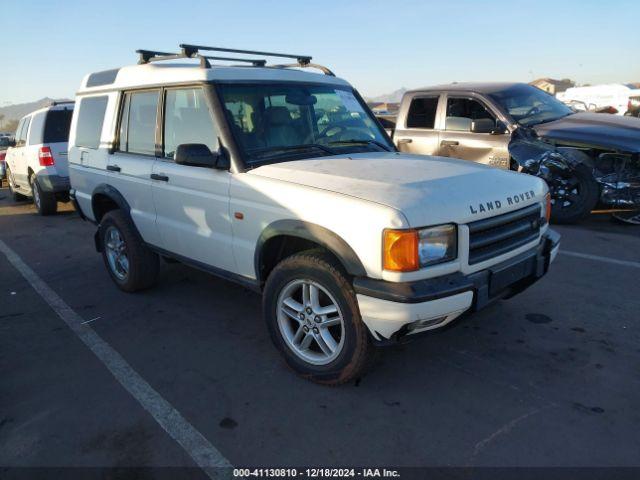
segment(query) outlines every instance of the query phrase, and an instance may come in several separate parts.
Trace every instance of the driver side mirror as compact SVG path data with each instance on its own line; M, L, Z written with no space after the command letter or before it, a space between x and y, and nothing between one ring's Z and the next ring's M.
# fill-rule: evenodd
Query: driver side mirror
M198 167L225 169L229 169L228 162L225 161L226 157L218 152L212 152L205 144L182 144L177 147L174 157L176 164Z
M479 133L497 135L506 133L507 127L502 121L484 118L485 119L476 119L472 121L471 128L471 133Z

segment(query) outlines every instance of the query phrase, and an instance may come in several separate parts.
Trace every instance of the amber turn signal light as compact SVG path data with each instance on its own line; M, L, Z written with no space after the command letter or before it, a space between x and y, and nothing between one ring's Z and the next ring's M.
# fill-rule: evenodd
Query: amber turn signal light
M551 197L550 193L547 193L545 198L546 202L546 206L545 217L547 221L547 224L550 220L551 214Z
M418 239L418 232L414 230L390 230L388 229L384 231L383 244L383 268L386 270L404 272L419 270Z

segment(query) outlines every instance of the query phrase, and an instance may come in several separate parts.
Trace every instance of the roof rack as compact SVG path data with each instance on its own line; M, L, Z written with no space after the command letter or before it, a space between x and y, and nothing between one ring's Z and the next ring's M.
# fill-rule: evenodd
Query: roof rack
M263 59L230 57L205 55L201 54L200 51L206 51L221 52L274 57L295 59L298 63L273 65L268 66L272 68L316 68L322 71L326 75L335 76L333 72L328 68L318 64L311 63L312 57L307 55L302 55L235 49L187 44L180 44L181 52L179 53L166 52L151 50L135 50L140 56L138 64L146 64L151 62L187 58L199 58L202 68L211 68L212 66L209 60L213 60L234 61L253 64L251 65L255 67L263 67L267 66L267 61Z

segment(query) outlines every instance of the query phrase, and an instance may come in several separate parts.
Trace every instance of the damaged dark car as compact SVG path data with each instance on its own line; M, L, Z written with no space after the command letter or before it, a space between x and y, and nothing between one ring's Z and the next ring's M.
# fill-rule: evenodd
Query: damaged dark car
M488 95L512 118L514 127L508 147L511 158L516 161L521 171L541 177L548 183L552 198L552 216L556 222L570 223L579 220L598 207L610 210L617 219L634 224L640 224L640 119L621 116L584 112L576 113L553 97L531 86L519 84L498 92L493 92Z
M548 182L552 199L552 220L557 223L575 223L596 210L610 212L617 218L628 223L640 224L640 118L589 112L576 112L551 95L531 85L518 83L454 83L405 92L401 103L396 124L387 129L399 150L404 152L458 158L539 176Z

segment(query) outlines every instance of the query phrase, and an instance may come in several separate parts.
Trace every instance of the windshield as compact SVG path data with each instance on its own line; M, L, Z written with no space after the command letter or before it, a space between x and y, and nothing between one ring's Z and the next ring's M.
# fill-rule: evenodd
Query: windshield
M554 97L535 87L530 85L516 85L507 89L495 92L489 93L490 97L504 108L518 124L525 126L529 126L552 121L574 113L569 107Z
M219 87L232 131L249 165L279 161L363 151L393 151L394 147L380 128L367 107L362 104L350 88L296 83L284 85L220 85Z

